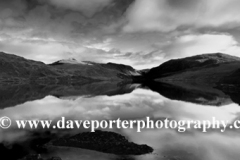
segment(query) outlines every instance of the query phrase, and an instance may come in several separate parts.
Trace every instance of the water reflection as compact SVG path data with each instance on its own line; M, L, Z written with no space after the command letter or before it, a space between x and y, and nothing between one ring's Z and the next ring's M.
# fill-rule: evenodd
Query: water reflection
M5 108L15 106L19 104L34 100L41 99L49 95L50 95L61 98L68 98L72 99L82 96L94 96L105 95L109 96L127 94L125 93L130 93L136 88L140 85L136 84L124 84L116 82L96 82L94 83L90 83L79 85L31 85L11 86L1 87L0 90L0 108L4 109Z
M225 93L220 90L192 84L183 85L179 84L174 86L167 84L154 83L144 84L131 84L105 83L95 83L78 86L22 86L1 88L0 96L1 106L0 117L4 116L8 116L14 119L48 119L57 120L63 116L70 119L79 119L83 120L88 119L100 120L107 119L143 119L148 116L154 119L168 118L178 120L210 120L214 117L219 120L227 120L232 121L240 116L240 108L236 101L237 94L231 93ZM154 154L139 156L122 157L88 150L68 148L48 148L48 150L42 150L38 146L54 138L66 135L73 135L83 131L83 129L71 130L18 130L14 126L7 130L0 130L0 150L9 156L15 152L13 159L17 157L21 157L29 153L42 153L45 157L58 156L65 160L70 159L70 160L81 159L85 160L102 159L106 160L119 159L137 159L142 160L148 159L152 160L161 159L165 160L170 159L190 160L194 159L199 160L224 160L229 159L234 160L238 160L240 155L237 149L240 145L240 135L237 130L228 130L221 134L219 130L213 130L207 134L196 130L189 130L185 133L179 133L175 130L163 129L159 130L155 129L146 129L140 133L136 133L136 129L127 129L123 130L117 129L110 130L125 136L131 141L141 144L147 144L155 149Z
M218 89L202 84L190 83L191 82L186 83L180 82L175 82L174 84L168 83L151 82L146 84L145 83L146 88L150 88L153 91L157 92L162 95L168 98L173 100L177 100L194 103L204 105L221 106L226 105L232 103L232 101L229 95Z

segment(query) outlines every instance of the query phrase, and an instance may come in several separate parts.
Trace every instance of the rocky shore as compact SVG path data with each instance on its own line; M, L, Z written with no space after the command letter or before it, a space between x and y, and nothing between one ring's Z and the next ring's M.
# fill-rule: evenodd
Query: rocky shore
M139 155L151 153L153 152L153 148L147 145L141 145L131 142L130 142L123 136L119 134L113 132L103 131L97 131L95 132L86 132L75 135L75 136L63 138L55 140L48 144L48 145L65 147L72 147L77 148L88 149L106 153L109 153L117 155Z

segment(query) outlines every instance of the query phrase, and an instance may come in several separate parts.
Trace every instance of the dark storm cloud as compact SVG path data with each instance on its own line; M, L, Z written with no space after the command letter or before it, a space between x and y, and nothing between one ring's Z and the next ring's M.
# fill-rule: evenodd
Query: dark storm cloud
M12 34L16 32L21 32L25 31L23 36L36 37L40 37L47 38L49 37L58 39L62 38L66 39L71 38L77 39L96 38L100 38L106 34L104 28L116 23L122 18L125 12L133 0L120 1L114 0L67 0L69 1L61 0L49 0L51 1L43 0L2 0L0 3L0 20L1 32Z
M103 8L111 3L112 0L78 0L67 0L69 1L63 0L51 0L47 1L45 0L45 2L48 2L58 7L58 8L74 10L75 11L79 11L83 13L85 15L90 17L96 13L97 12L102 10L102 8Z

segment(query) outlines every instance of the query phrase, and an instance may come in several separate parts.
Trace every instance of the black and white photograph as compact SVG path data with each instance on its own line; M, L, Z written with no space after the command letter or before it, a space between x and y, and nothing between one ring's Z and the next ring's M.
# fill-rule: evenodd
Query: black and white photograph
M234 0L0 0L0 146L1 160L240 160L240 0Z

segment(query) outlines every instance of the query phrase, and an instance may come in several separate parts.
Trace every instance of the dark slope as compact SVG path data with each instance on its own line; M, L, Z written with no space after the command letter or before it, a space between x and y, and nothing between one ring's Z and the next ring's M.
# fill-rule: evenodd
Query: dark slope
M207 85L213 87L218 86L221 80L238 70L240 66L240 58L219 53L216 54L207 54L190 57L175 60L171 60L163 64L158 67L151 69L147 74L147 78L154 79L161 82L168 83L180 82L185 83L194 83L199 86L203 85Z
M115 81L126 80L130 81L132 80L132 76L136 75L140 75L140 73L130 66L125 65L121 64L117 64L111 63L104 64L91 62L75 63L61 63L59 61L49 65L52 69L57 70L63 70L70 74L77 76L81 76L89 79L100 80L110 80Z
M240 87L240 69L239 69L237 70L221 79L220 83L223 84L234 85L238 85L236 86ZM238 67L240 68L240 66Z
M213 67L215 67L215 69L223 64L235 63L239 63L240 65L240 58L220 53L215 53L217 54L206 54L189 57L180 59L176 59L168 61L164 63L157 67L153 68L147 73L147 77L151 79L155 79L169 76L179 74L190 71L195 72Z
M47 76L58 76L58 73L53 71L46 65L44 63L30 60L14 55L8 54L1 52L0 53L0 82L10 83L14 83L18 84L25 83L31 79L34 79Z
M51 65L47 65L41 62L34 61L30 60L14 55L4 53L0 51L0 85L29 84L29 83L46 84L46 83L51 84L80 83L78 82L81 81L89 82L96 81L131 81L134 74L140 74L136 70L129 66L118 64L110 63L106 64L92 63L94 62L88 63L61 63L61 61L54 63Z
M115 70L120 72L125 75L140 75L140 73L133 68L133 67L121 64L109 63L105 64L102 64L102 66L106 68Z

